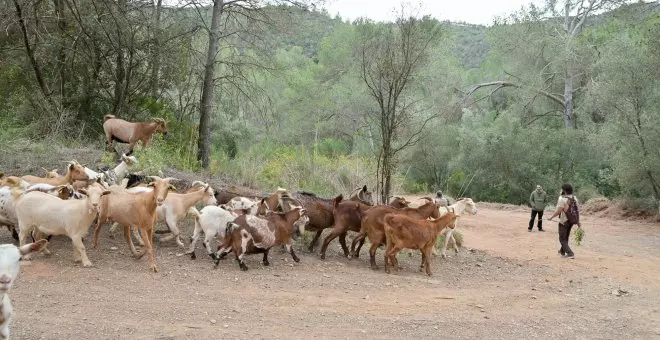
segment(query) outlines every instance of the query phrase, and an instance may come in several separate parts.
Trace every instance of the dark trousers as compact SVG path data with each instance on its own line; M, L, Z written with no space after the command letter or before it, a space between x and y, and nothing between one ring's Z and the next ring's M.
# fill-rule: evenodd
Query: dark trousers
M569 240L571 229L573 225L567 222L564 224L559 223L558 228L559 237L559 241L561 245L559 252L563 255L570 256L574 254L569 245Z
M537 213L538 215L538 219L537 228L540 230L542 230L542 219L544 211L537 211L532 209L531 214L531 218L529 222L529 228L527 229L532 230L533 228L534 220L535 220Z

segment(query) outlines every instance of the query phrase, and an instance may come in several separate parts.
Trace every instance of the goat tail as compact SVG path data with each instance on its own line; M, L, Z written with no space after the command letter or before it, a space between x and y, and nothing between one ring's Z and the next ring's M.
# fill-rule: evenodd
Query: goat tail
M113 119L118 118L114 115L110 114L105 114L103 118L104 118L104 122L110 119Z
M225 233L225 237L229 237L232 233L235 228L239 228L241 226L232 221L229 222L228 221L226 226Z
M201 216L200 212L194 207L192 207L186 212L189 214L193 215L196 223L199 223L199 220Z
M22 189L18 187L13 187L11 191L14 203L15 204L22 198L25 191Z
M332 202L333 208L334 209L336 210L338 205L343 199L343 195L341 194L334 198Z

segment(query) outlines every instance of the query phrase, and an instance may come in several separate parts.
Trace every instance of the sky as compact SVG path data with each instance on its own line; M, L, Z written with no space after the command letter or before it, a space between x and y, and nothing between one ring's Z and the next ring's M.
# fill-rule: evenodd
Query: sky
M429 14L439 20L461 21L473 24L491 25L495 16L503 16L515 11L532 2L539 4L539 0L422 0L419 12L422 15ZM395 17L393 11L400 8L402 0L327 0L325 7L330 15L338 14L344 19L354 20L359 17L366 17L378 21L390 21ZM419 8L419 1L407 1L415 8Z

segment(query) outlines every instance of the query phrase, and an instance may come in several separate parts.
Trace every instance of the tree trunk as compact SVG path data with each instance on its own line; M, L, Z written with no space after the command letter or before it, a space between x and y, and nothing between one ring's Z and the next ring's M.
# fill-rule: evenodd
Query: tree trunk
M198 149L197 160L201 162L203 168L207 169L209 165L210 139L210 120L213 113L213 101L215 85L215 59L219 49L219 41L220 33L219 31L220 19L223 9L223 0L215 0L214 2L211 25L209 33L209 44L205 66L205 70L200 108Z
M66 31L66 21L64 17L64 0L54 0L55 11L57 19L60 36L58 49L57 56L57 65L59 73L58 90L60 96L61 96L60 100L65 101L66 66L66 53L64 44Z
M564 91L564 118L565 128L574 128L575 126L573 111L573 76L572 72L569 67L566 71Z
M117 34L116 63L114 95L113 112L116 115L123 110L125 98L125 88L124 84L126 76L124 61L124 53L123 34L122 29L118 23L116 28ZM126 0L118 0L118 9L121 14L125 13L126 4Z
M151 95L154 99L158 98L158 89L159 84L158 79L160 67L160 26L161 16L162 0L158 0L156 4L155 13L155 17L153 43L152 70L150 80L150 85Z
M22 9L19 4L17 0L13 0L14 6L15 4L16 16L18 19L21 32L23 38L23 42L25 47L27 56L34 71L36 80L39 87L43 95L47 98L50 96L50 90L47 85L43 77L43 75L36 59L31 45L30 44L27 29L23 15Z

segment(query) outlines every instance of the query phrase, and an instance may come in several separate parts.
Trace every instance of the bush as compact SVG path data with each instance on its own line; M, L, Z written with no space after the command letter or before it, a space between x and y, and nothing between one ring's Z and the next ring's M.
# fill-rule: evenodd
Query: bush
M463 246L464 240L463 234L456 230L454 230L452 234L453 235L456 242L457 247L460 248ZM436 249L440 250L445 242L445 238L446 234L443 234L437 238L435 245ZM452 245L453 242L450 240L448 245L448 249L451 249Z

